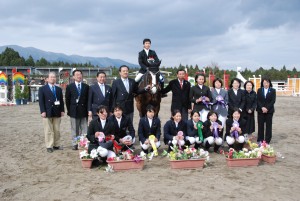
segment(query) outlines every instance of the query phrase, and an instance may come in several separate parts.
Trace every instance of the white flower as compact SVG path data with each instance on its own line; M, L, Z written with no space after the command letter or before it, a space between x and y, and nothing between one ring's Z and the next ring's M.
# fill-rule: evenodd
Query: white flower
M80 152L80 157L81 159L88 156L88 152L85 150L84 150Z
M90 156L92 157L90 158L97 158L98 157L98 153L96 149L93 149L91 152Z
M248 149L246 148L241 149L244 151L242 152L248 152Z

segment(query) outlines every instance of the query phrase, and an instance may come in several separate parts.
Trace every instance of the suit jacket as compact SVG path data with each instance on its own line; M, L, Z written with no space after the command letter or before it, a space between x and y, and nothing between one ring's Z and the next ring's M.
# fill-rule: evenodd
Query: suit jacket
M173 120L168 120L164 126L164 143L167 144L168 144L169 141L172 141L174 136L176 136L179 131L182 131L184 135L184 139L185 139L186 133L186 125L185 121L181 120L178 124L178 125L177 129L175 123Z
M105 85L105 95L104 97L102 93L100 87L98 83L94 84L95 85L90 86L90 88L88 96L88 111L91 111L94 116L97 115L97 110L98 106L102 105L107 106L109 111L111 111L112 107L112 99L113 101L112 93L112 89L109 85Z
M257 111L258 113L262 113L262 107L266 107L268 110L267 114L268 113L274 113L275 111L274 106L276 99L276 90L273 88L269 88L267 94L265 98L264 92L264 88L259 88L257 92Z
M244 113L245 99L245 94L243 90L242 89L238 89L237 94L236 96L233 90L234 89L230 89L229 91L228 89L228 110L229 118L232 118L232 116L234 108L239 108L243 110Z
M61 112L64 112L64 103L62 91L61 87L55 86L56 95L56 99L50 88L48 84L39 88L39 101L40 111L41 113L46 112L46 117L48 118L57 117L61 117ZM56 105L54 104L57 99L60 103L60 105Z
M114 129L115 140L119 142L120 142L119 140L127 135L130 135L133 139L135 136L135 130L132 123L130 118L124 115L122 115L121 123L120 124L120 128L119 126L115 116L113 115L109 117L109 121L111 121L113 123Z
M151 65L149 64L148 60L151 56L154 60L154 63L159 63L159 60L155 51L150 49L149 48L148 57L144 49L139 53L139 55L138 60L139 64L141 67L142 68L138 71L143 74L144 74Z
M196 137L200 136L198 134L198 129L196 129L194 128L194 124L192 119L189 119L186 124L187 124L187 136L192 137Z
M66 89L65 98L67 110L67 115L73 118L83 118L88 116L88 111L87 107L88 99L89 87L87 84L83 83L81 83L81 93L80 98L78 92L77 87L75 83L72 83L68 85ZM76 101L78 98L79 97L79 99L78 104Z
M151 127L150 128L149 122L147 117L142 117L139 122L138 132L139 138L139 139L143 144L147 138L148 140L149 135L155 135L159 142L160 139L161 131L161 123L159 118L155 117L153 118Z
M162 92L163 94L167 93L172 90L172 96L171 111L177 109L181 111L183 107L184 108L187 109L191 109L191 103L189 97L191 85L190 82L189 82L185 80L183 82L183 86L181 90L181 88L178 79L174 79L169 82L168 86L163 89Z
M206 120L203 124L203 130L202 128L203 133L203 137L206 138L212 136L213 136L213 131L211 131L210 126L211 126L211 122L210 120ZM218 136L221 138L223 138L223 132L224 128L222 128L221 132L218 128ZM219 120L215 121L220 125L222 126L222 122Z
M234 121L233 122L233 118L228 118L226 121L226 131L225 136L231 136L230 130L231 130L232 125ZM238 135L242 135L245 134L246 124L247 123L245 119L241 118L240 118L238 122L239 124L240 129L241 127L242 133Z
M204 85L203 84L202 89L198 86L200 85L195 85L197 86L193 86L190 91L189 97L192 103L194 103L194 107L193 109L197 111L201 111L203 109L207 110L211 109L208 107L208 108L201 102L196 103L196 99L201 98L199 97L205 96L209 98L211 103L212 97L209 87L208 87Z
M228 115L228 111L226 105L227 107L228 99L228 94L226 90L224 89L220 89L220 91L218 95L217 89L216 91L214 87L211 91L212 96L212 100L211 102L213 103L212 110L225 117ZM219 105L216 99L216 98L219 94L220 95L223 97L224 101L226 106L224 106L220 104Z
M252 115L255 110L257 106L257 95L255 91L251 91L249 94L245 89L245 107L244 109L247 114L249 109L252 111Z
M110 135L115 133L114 130L114 126L113 122L112 122L107 119L105 125L103 129L101 122L99 118L95 119L94 119L90 122L87 133L87 137L91 144L98 144L98 139L95 138L95 133L98 132L102 132L106 135L104 136Z
M123 112L125 115L134 112L134 94L138 94L146 92L146 90L144 89L139 90L138 87L137 83L134 80L130 78L128 78L129 84L129 94L127 91L123 82L121 78L114 80L113 84L112 85L112 95L113 99L112 104L112 111L117 104L121 106L123 108Z

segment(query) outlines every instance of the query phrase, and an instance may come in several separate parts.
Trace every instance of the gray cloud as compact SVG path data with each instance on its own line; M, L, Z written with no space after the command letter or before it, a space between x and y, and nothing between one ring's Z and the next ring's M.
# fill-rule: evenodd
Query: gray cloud
M89 56L109 57L122 59L137 64L137 54L142 48L142 39L148 37L152 39L152 48L156 50L164 65L169 66L180 65L178 63L205 66L215 62L225 68L240 66L251 68L256 68L260 66L269 67L281 67L285 64L289 67L299 67L299 61L296 56L300 49L300 40L298 36L300 32L300 12L300 3L296 0L285 1L275 0L258 1L230 0L225 2L221 0L205 1L192 0L188 1L179 0L175 1L168 0L164 1L153 0L149 1L118 0L110 1L94 1L90 0L84 1L76 0L44 1L30 0L26 1L16 0L8 0L0 2L0 25L2 29L0 33L0 45L14 44L28 47L32 46L48 51Z

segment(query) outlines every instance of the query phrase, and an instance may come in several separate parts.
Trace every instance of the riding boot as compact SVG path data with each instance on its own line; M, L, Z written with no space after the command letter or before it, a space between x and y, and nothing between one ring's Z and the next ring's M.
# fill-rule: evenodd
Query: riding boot
M164 88L164 81L160 81L161 89L162 92ZM162 94L162 98L167 97L167 94Z

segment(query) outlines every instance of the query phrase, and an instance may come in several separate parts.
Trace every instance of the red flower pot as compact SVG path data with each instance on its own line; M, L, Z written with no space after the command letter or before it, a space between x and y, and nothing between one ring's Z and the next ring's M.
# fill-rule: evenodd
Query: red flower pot
M113 161L108 161L107 159L107 163L112 166L114 171L118 171L133 170L142 170L144 166L144 160L140 160L139 162L133 161L135 160L129 160Z
M268 163L273 164L276 162L276 156L270 156L262 154L262 159L263 161Z
M229 167L241 167L254 166L258 166L260 159L261 158L250 158L236 159L232 159L226 158L228 168Z
M205 161L205 158L201 159L197 159L183 160L170 160L170 165L172 169L202 169L204 165Z
M91 168L93 160L94 159L81 159L82 167L85 168Z

